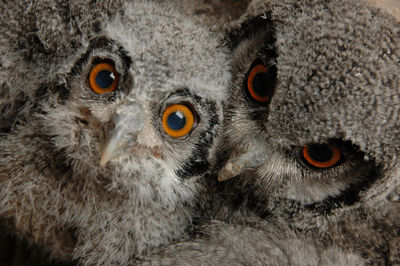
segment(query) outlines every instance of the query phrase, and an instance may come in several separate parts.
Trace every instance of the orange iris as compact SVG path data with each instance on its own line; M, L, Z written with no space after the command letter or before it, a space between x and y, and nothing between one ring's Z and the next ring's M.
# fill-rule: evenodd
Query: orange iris
M270 92L269 87L266 83L268 78L268 69L265 65L261 64L258 64L252 68L248 75L247 82L247 89L251 97L255 100L263 103L268 101Z
M88 82L91 89L98 94L101 94L114 91L117 87L118 83L119 75L114 66L114 65L107 62L102 62L95 65L91 70L89 76Z
M341 157L341 153L340 153L339 149L331 145L311 145L309 146L304 146L302 151L302 155L305 161L311 165L312 166L319 168L326 168L331 167L337 164L339 161ZM317 146L319 146L319 148L313 148Z
M167 107L164 112L162 116L162 124L165 131L168 135L174 138L178 138L186 136L190 133L194 126L195 120L195 116L192 110L187 106L183 104L174 104Z

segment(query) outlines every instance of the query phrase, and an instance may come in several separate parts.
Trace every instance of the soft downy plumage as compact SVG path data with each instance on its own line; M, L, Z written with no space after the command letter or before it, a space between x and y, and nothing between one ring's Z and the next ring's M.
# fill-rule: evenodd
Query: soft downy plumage
M173 240L184 239L190 230L197 200L205 194L206 184L202 177L211 171L216 161L215 154L222 115L222 103L229 78L229 59L224 48L220 46L219 36L179 14L171 3L164 1L33 1L2 2L0 9L0 84L1 88L0 185L0 215L5 228L48 252L53 261L74 261L81 264L125 264Z
M232 263L270 265L295 264L396 264L400 263L399 206L399 136L400 79L399 22L385 12L370 5L367 1L353 0L343 1L295 0L275 1L256 0L252 2L244 15L230 27L229 37L233 55L232 78L224 120L224 151L228 152L229 159L219 175L219 180L228 180L220 185L211 222L206 220L198 229L197 238L167 247L149 262L186 264L193 255L197 264Z

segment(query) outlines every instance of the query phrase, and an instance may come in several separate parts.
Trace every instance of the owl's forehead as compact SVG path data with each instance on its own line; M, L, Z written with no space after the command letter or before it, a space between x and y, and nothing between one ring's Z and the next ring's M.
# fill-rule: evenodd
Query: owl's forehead
M125 5L124 14L119 14L105 24L105 34L113 40L120 44L130 58L132 65L130 70L135 81L135 85L141 87L142 90L161 91L169 91L173 89L189 88L199 95L216 97L217 100L223 100L225 96L225 88L229 79L229 65L227 53L220 45L218 37L207 30L180 15L174 10L167 6L161 8L148 1L136 1Z
M292 12L285 9L276 9L274 16L281 18L281 22L275 24L276 38L278 80L275 93L270 106L270 114L268 120L268 131L277 141L303 145L308 143L325 141L330 138L341 138L352 141L362 149L380 160L388 154L398 154L400 146L395 131L399 128L398 109L400 102L398 64L400 57L398 27L390 27L395 23L385 16L363 6L351 6L357 1L343 1L339 7L335 1L306 2L300 6L288 4Z

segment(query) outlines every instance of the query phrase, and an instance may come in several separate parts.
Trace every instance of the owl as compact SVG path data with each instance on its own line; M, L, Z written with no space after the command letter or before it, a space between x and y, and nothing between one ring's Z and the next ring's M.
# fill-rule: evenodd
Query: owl
M173 240L184 238L191 229L191 222L197 198L201 197L206 187L203 176L213 170L222 116L222 104L230 76L228 50L221 46L218 35L177 12L178 8L168 1L43 1L3 2L0 6L0 82L1 86L0 185L0 206L1 224L14 233L43 249L56 261L72 261L82 264L125 264Z
M220 184L214 213L209 220L198 226L196 238L165 248L162 253L148 261L186 263L192 256L204 262L273 265L297 264L302 265L332 264L349 265L369 264L378 265L400 264L400 224L398 218L400 198L399 158L400 152L399 130L400 90L400 46L399 21L365 1L354 0L336 1L309 0L301 1L290 0L276 1L253 0L246 12L232 27L228 33L232 52L232 76L227 104L224 109L223 152L229 157L218 176Z
M398 175L400 144L398 136L400 125L398 120L400 101L400 49L399 23L394 18L364 1L253 1L240 23L231 33L233 52L233 75L228 106L225 113L225 136L228 150L232 150L229 160L218 176L222 180L236 176L225 184L224 190L247 196L247 206L266 219L280 219L310 237L320 239L324 245L334 244L343 250L349 250L359 255L372 264L399 263L400 225L396 217L399 210L398 189L400 180Z

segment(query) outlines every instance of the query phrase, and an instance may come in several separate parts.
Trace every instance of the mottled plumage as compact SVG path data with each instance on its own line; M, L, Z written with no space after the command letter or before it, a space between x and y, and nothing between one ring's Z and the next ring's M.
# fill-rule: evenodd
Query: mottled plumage
M236 262L246 265L317 265L400 264L399 184L400 126L399 118L400 106L400 45L399 24L393 17L363 1L357 0L335 1L312 0L298 1L294 0L276 1L257 0L252 2L244 15L230 27L229 37L232 50L232 80L229 91L228 103L225 109L223 150L229 158L219 175L219 180L226 180L219 189L213 220L201 224L194 239L165 248L164 252L148 261L185 264L194 256L199 264L232 264Z
M215 149L222 116L221 102L225 99L225 91L229 77L229 58L219 43L219 36L179 14L170 2L164 1L30 1L2 2L0 6L0 95L1 128L0 145L0 215L10 230L50 253L55 260L68 261L72 259L83 264L124 264L170 241L183 238L190 229L194 206L205 188L203 176L211 170L215 161ZM170 123L179 129L177 122L163 122L163 113L174 104L184 105L186 112L193 114L193 126L181 137L176 138L166 133L165 123ZM114 91L101 94L94 92L95 84L100 90L112 87L111 82L118 85ZM103 74L92 74L99 65ZM175 113L174 119L179 122L181 113ZM105 70L103 63L112 70Z
M350 250L374 264L399 263L399 242L398 201L391 201L389 196L399 184L398 167L399 163L397 158L400 151L399 133L400 83L399 67L400 53L399 23L393 18L362 1L350 1L281 1L254 1L240 21L241 25L231 33L233 52L233 78L226 115L226 136L229 149L233 150L231 158L219 177L239 175L226 183L226 190L248 197L247 206L263 217L282 220L309 237L321 240L325 246L336 245L344 250ZM268 103L258 103L246 94L248 73L256 59L268 67L268 84L272 84ZM339 162L327 167L316 167L307 162L303 154L304 147L315 150L315 144L333 145L340 153Z

